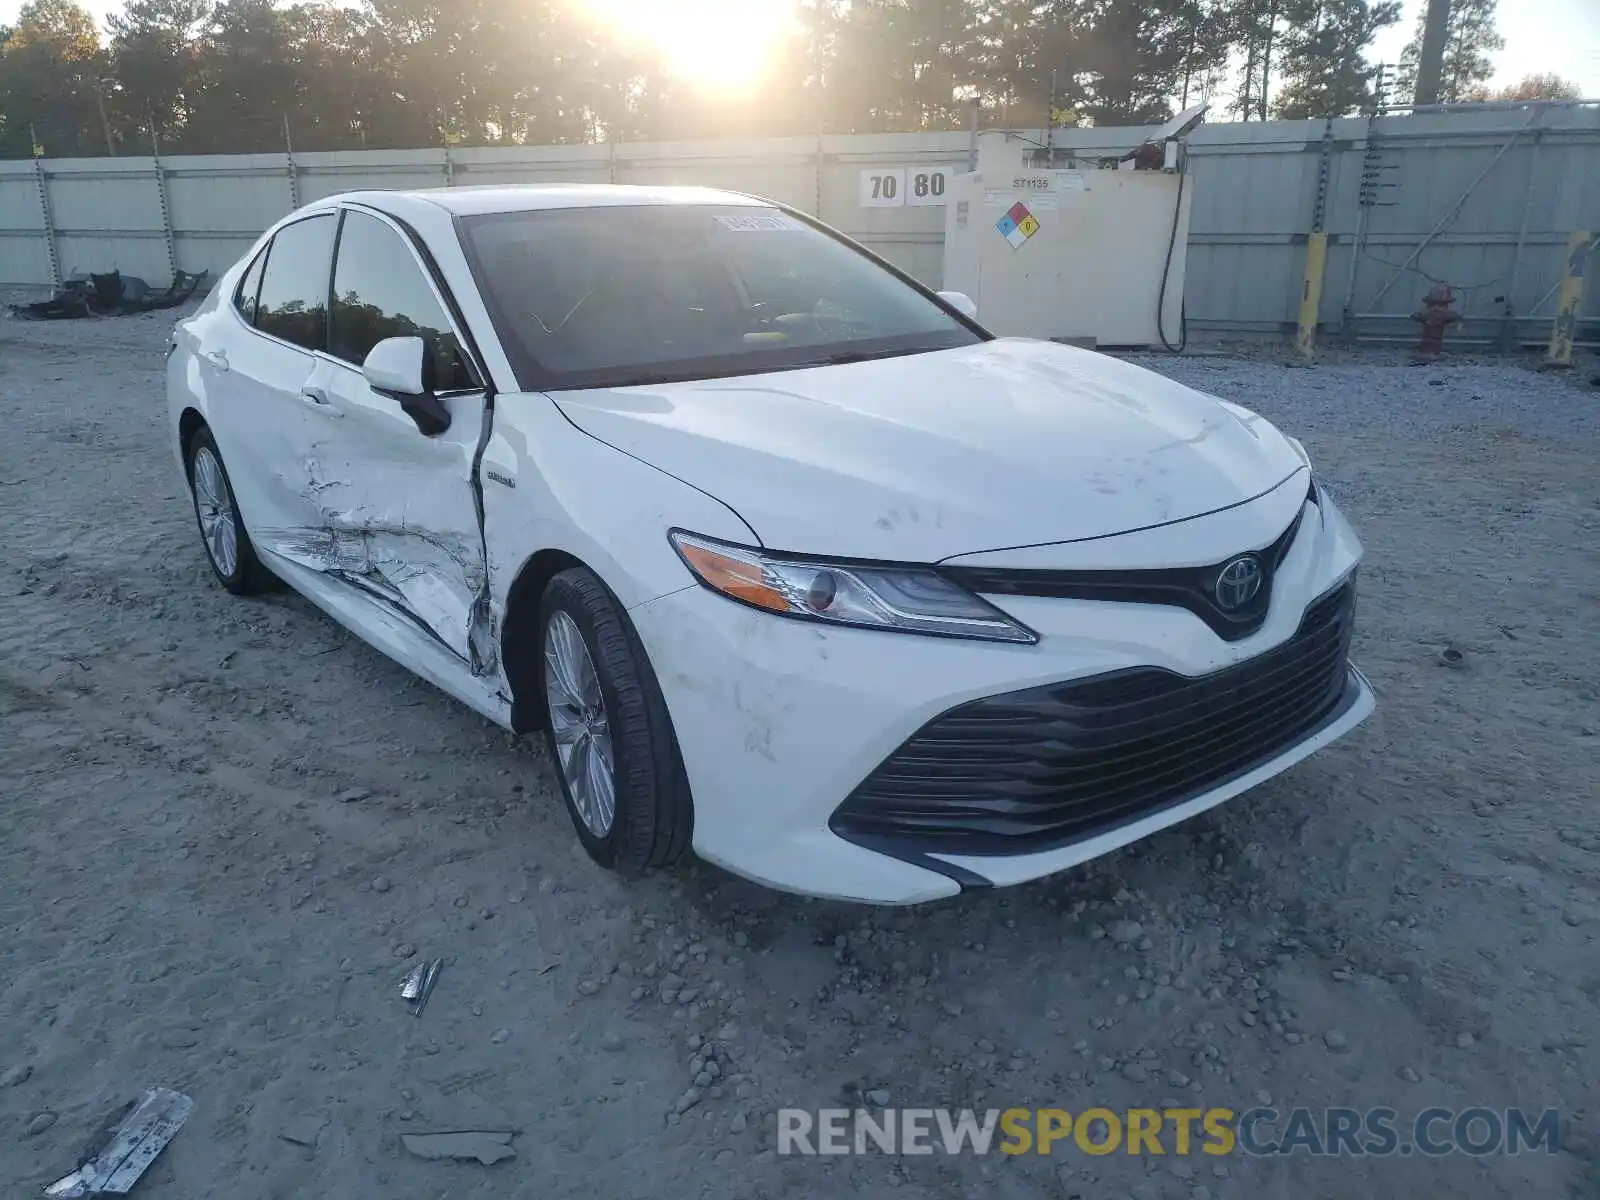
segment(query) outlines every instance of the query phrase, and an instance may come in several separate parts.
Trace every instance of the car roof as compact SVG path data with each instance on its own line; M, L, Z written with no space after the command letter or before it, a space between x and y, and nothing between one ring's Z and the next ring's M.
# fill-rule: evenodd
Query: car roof
M747 195L703 187L594 184L541 184L537 185L493 185L397 191L363 191L328 197L326 203L346 202L359 203L400 217L422 203L461 216L559 209L657 205L708 204L767 207L768 202Z

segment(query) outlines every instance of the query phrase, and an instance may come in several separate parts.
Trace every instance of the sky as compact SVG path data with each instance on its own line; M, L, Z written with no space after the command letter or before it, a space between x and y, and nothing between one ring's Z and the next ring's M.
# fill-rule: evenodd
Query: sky
M1490 84L1495 87L1514 82L1530 74L1553 72L1577 84L1584 99L1600 98L1600 0L1498 0L1497 25L1507 46L1494 57L1496 72ZM1417 16L1426 9L1426 0L1405 0L1402 21L1380 33L1370 54L1376 60L1395 64L1414 31Z
M1552 71L1578 84L1584 98L1600 98L1600 0L1499 0L1498 23L1507 47L1495 57L1496 72L1491 86L1512 83L1528 74ZM1375 58L1395 64L1410 37L1418 14L1426 7L1426 0L1405 0L1402 21L1381 33L1372 51ZM673 10L689 13L731 5L725 0L616 0L619 13ZM673 25L656 22L658 36L672 38L681 45L705 45L705 21L690 21L700 28L673 33ZM101 18L120 7L120 0L87 0L86 6ZM0 0L0 23L13 19L23 0ZM744 0L742 7L757 9L778 7L772 0ZM691 66L695 56L684 55L684 66Z

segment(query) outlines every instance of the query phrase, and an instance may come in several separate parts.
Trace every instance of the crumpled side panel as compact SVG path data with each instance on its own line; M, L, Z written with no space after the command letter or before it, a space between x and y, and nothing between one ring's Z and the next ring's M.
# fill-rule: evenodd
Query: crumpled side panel
M310 569L342 577L401 608L427 627L453 652L471 664L476 675L492 670L494 640L487 629L475 633L474 624L488 625L488 601L484 569L476 547L459 535L428 530L408 523L386 524L380 521L354 521L346 514L324 511L330 524L314 529L267 529L254 535L265 548Z

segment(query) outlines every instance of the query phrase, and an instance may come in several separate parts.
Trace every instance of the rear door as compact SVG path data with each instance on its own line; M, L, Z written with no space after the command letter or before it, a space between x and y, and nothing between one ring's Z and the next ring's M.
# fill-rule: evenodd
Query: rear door
M337 215L327 212L282 226L244 275L229 312L217 314L219 320L201 347L200 364L212 402L207 416L225 460L246 527L257 547L270 552L312 520L317 506L306 488L303 462L307 401L302 396L322 362L316 355L326 347L329 280Z
M323 524L313 567L336 572L421 626L480 676L496 669L475 469L485 425L487 398L480 369L472 362L439 287L408 235L388 218L366 210L346 209L337 243L328 349L311 389L321 402L304 406L309 426L307 466ZM423 434L394 398L371 390L360 367L370 349L384 338L420 335L426 346L425 382L451 414L450 428L434 437Z

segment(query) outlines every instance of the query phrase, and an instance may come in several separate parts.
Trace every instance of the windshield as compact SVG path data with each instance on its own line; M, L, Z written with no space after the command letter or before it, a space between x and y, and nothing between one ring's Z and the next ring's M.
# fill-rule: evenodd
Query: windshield
M794 217L770 208L730 205L649 205L542 210L462 218L461 224L470 259L500 336L524 387L551 390L702 379L948 349L984 339L927 295L852 246Z

